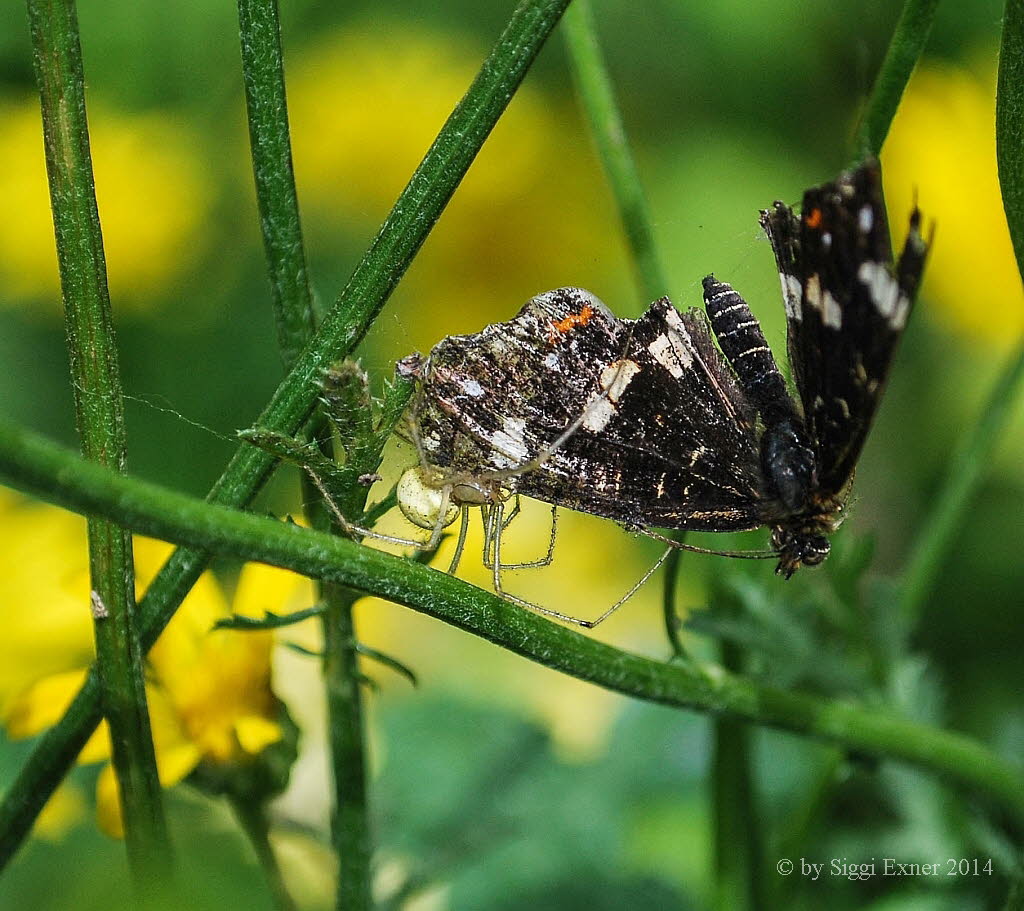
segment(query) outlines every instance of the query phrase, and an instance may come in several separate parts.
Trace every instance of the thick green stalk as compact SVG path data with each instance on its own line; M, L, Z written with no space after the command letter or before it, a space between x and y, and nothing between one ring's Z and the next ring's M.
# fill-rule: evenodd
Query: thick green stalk
M255 560L356 589L412 608L551 668L640 699L743 719L839 744L847 751L911 763L989 798L1024 827L1024 769L1006 761L970 738L849 703L762 685L719 667L660 663L616 649L561 626L449 575L350 541L189 497L153 484L121 476L87 461L31 432L0 421L0 480L38 498L82 513L114 519L140 533L247 560Z
M564 17L563 29L573 78L608 180L616 201L645 301L651 301L669 293L668 279L659 257L651 226L650 213L598 39L590 0L576 0Z
M74 0L28 0L35 70L40 91L47 170L56 239L77 422L84 457L121 473L125 470L126 448L123 403L98 210L96 205L85 104L83 67ZM99 701L111 730L112 758L118 781L128 855L138 889L149 893L168 867L170 851L148 715L143 672L144 657L137 628L131 539L128 532L113 522L90 517L88 536Z
M255 183L281 353L285 366L290 368L314 333L314 316L308 280L291 155L279 18L276 0L239 0L241 45ZM355 600L351 592L339 586L318 582L318 598L323 607L323 662L334 795L333 839L338 860L337 907L361 911L371 907L370 872L372 849L369 833L360 682L352 608ZM307 478L302 479L306 518L313 527L329 532L332 525L316 489ZM330 431L320 415L311 422L311 437L320 440L324 455L331 457Z
M858 160L879 155L907 83L918 60L923 52L933 23L938 0L906 0L856 132L853 147Z
M714 829L715 889L714 906L722 911L750 911L764 906L756 900L761 871L758 835L759 818L755 804L751 768L751 730L749 724L733 717L724 716L715 719L711 776L712 809Z
M522 0L468 91L447 121L328 315L255 423L291 436L301 428L316 404L320 374L330 362L349 353L362 338L419 249L570 0ZM0 867L7 863L24 838L34 820L97 723L96 690L88 683L58 724L38 740L28 760L0 806ZM210 560L210 554L190 547L179 548L157 575L140 604L143 648L149 648ZM211 502L243 508L268 478L274 459L254 446L242 445L206 498Z

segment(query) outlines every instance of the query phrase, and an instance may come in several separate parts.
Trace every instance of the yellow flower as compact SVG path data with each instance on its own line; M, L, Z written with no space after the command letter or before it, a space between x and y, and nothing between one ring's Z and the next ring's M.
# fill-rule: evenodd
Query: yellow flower
M161 783L168 787L184 779L200 762L233 763L251 758L282 737L278 704L271 687L272 633L212 630L215 621L234 612L259 617L267 610L282 612L297 597L309 604L309 583L289 573L251 564L242 571L231 608L212 573L203 575L152 650L147 671L147 695ZM56 722L81 684L92 656L84 521L49 506L20 504L7 494L0 501L0 620L10 633L0 646L0 718L13 738L31 736ZM109 834L121 835L121 820L112 768L103 769L96 787L100 823ZM135 538L135 551L140 591L171 550L165 543ZM81 763L109 759L109 736L103 724L80 755Z
M197 142L184 126L170 115L117 114L90 100L90 132L98 202L111 290L119 309L141 306L190 263L196 235L202 230L211 201L211 187L195 151ZM57 314L60 306L60 288L46 176L38 99L28 98L20 102L0 100L0 162L0 194L15 217L0 219L0 281L5 289L3 303L38 306Z
M916 194L923 212L937 225L935 243L925 275L924 296L931 310L953 329L962 330L987 343L1013 344L1024 332L1024 294L1001 203L995 157L995 72L990 63L983 78L954 64L927 62L919 66L908 86L882 153L886 191L895 236L900 235Z

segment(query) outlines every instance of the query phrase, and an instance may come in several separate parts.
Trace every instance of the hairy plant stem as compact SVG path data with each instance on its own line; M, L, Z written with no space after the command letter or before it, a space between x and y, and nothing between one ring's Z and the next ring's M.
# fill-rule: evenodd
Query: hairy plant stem
M238 0L241 55L255 187L280 353L286 368L291 368L315 331L315 317L306 261L292 161L278 5L276 0ZM278 907L284 909L294 906L269 841L264 807L250 807L235 799L233 807L256 852ZM317 493L311 484L304 483L303 501L310 524L317 528L323 512L317 505ZM315 416L310 425L313 439L323 436L323 420ZM324 583L317 582L321 602L326 600Z
M316 404L322 371L333 361L351 352L363 336L415 256L570 0L521 0L469 90L442 129L331 310L256 422L263 427L292 435L304 425ZM6 864L20 845L45 802L57 786L99 720L98 690L91 674L61 721L40 738L0 806L0 868ZM164 565L140 602L142 647L149 648L208 563L211 553L183 546ZM206 499L211 503L244 507L268 478L274 462L269 454L248 444L239 448Z
M28 0L35 70L40 92L47 169L56 240L77 423L84 458L123 473L127 456L122 394L98 210L95 196L85 103L83 66L74 0ZM128 856L136 889L141 897L155 897L166 885L171 853L150 727L144 683L144 656L137 627L131 535L116 523L91 516L88 526L91 602L97 658L97 698L110 728L113 765L116 773Z
M286 368L291 368L314 334L315 320L299 213L291 150L280 25L277 0L238 0L242 67L255 187L281 357Z
M762 685L714 665L700 666L655 662L593 640L438 571L336 537L202 501L106 470L24 429L0 421L0 479L18 489L77 512L113 518L138 532L234 557L279 566L402 604L469 632L544 665L636 698L756 722L839 744L849 751L907 762L948 779L989 799L1024 829L1024 769L1005 761L972 739L858 705Z

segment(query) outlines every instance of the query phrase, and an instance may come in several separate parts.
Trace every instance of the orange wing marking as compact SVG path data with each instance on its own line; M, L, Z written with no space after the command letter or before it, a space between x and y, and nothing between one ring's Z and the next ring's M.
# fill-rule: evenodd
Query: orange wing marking
M557 339L557 335L567 333L578 327L584 326L589 322L593 315L593 307L588 303L583 306L578 313L571 313L561 320L551 322L551 331L549 334L549 341L553 344Z

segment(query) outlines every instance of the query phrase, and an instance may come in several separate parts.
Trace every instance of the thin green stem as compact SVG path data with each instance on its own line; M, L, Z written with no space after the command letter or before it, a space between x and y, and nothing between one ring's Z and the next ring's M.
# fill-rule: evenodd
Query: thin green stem
M287 889L274 851L269 839L269 824L263 803L252 799L250 795L238 795L230 792L226 795L234 813L254 850L261 868L266 876L269 889L273 897L274 905L279 911L296 911L297 906Z
M326 608L322 620L324 639L323 671L328 711L328 733L335 790L332 837L339 866L336 894L336 908L340 911L367 911L373 906L370 877L373 848L367 804L366 750L364 741L362 696L353 607L359 595L346 587L322 582Z
M1011 355L1006 367L999 377L976 425L962 440L951 460L947 476L923 525L923 531L916 541L901 582L898 605L898 612L907 630L913 629L934 586L958 530L990 463L990 457L1012 413L1024 372L1024 342Z
M564 16L563 29L573 79L608 181L613 193L636 272L642 298L647 302L668 294L669 284L655 240L649 208L613 89L612 81L602 54L590 0L576 0ZM663 611L667 638L675 658L686 658L686 652L681 639L675 602L682 551L673 548L667 559L664 570ZM686 534L677 532L673 537L681 543Z
M315 318L302 233L292 160L278 4L275 0L238 0L241 57L256 195L281 357L286 368L291 368L315 332ZM267 837L264 807L241 798L232 803L264 869L279 907L286 908L294 906L278 868L276 857ZM305 477L303 501L308 521L314 528L328 524L315 490ZM315 415L310 424L313 439L325 439L323 418ZM329 611L327 586L318 582L318 599ZM329 457L332 444L323 442Z
M835 783L846 757L842 750L830 748L822 758L813 760L817 766L812 770L813 777L793 806L788 807L782 821L782 828L774 842L770 853L761 860L767 864L763 869L769 896L767 906L771 908L784 908L793 903L787 901L794 884L789 877L779 875L776 863L779 859L804 856L811 851L816 843L820 843L819 832Z
M256 422L263 427L291 435L304 425L316 403L322 371L332 361L350 352L362 338L420 248L570 0L522 0L468 91L450 116L333 307ZM6 864L22 842L37 815L66 772L75 755L74 744L84 743L96 723L96 690L87 685L60 722L39 740L0 807L0 867ZM188 547L179 548L156 576L140 603L143 647L149 648L208 563L211 554ZM245 444L238 449L207 498L209 502L244 507L267 480L274 462L270 454Z
M285 366L290 368L312 336L315 325L292 161L278 6L276 0L238 0L242 66L256 194L276 320L279 347Z
M576 0L564 17L563 29L573 78L608 180L614 195L645 300L650 301L667 294L669 287L653 235L649 210L599 43L590 0Z
M719 667L655 662L583 636L449 575L340 538L203 501L106 470L31 432L0 421L0 479L11 486L67 509L117 520L140 533L234 557L287 568L402 604L487 640L548 667L640 699L748 720L842 745L847 750L911 763L989 798L1024 827L1024 771L967 737L852 704L762 685Z
M938 0L906 0L902 11L855 134L854 149L858 160L879 155L907 83L918 60L922 54L932 27Z
M760 892L762 863L759 833L759 818L753 781L751 731L749 723L724 714L714 720L711 786L714 831L715 883L715 906L726 911L745 911L765 906ZM744 660L743 648L725 639L721 646L721 665L730 672L742 672ZM716 615L737 613L739 607L736 598L719 585L714 587L712 601Z
M84 74L74 0L28 0L35 71L40 91L47 170L56 241L77 422L84 457L122 473L127 455L123 403L98 210L95 197L84 95ZM111 731L112 761L117 775L128 856L137 888L145 896L165 878L171 856L147 708L143 671L144 657L137 628L131 536L114 522L93 518L87 524L99 698Z

